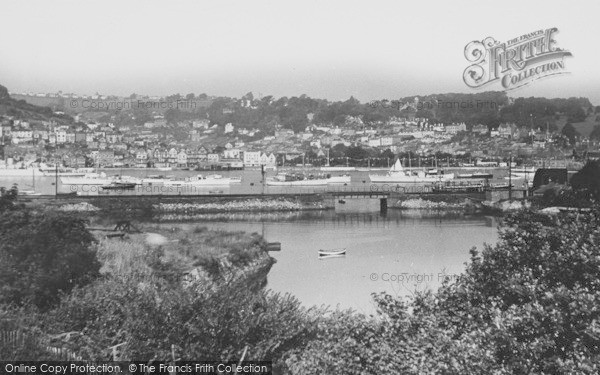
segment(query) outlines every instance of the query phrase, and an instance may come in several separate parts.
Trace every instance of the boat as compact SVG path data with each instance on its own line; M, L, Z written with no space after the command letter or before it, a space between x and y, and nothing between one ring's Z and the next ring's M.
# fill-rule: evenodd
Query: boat
M518 168L512 168L509 176L504 177L505 180L523 180L524 187L526 182L529 188L533 186L533 181L536 171L535 167L525 168L527 167L522 167Z
M18 193L19 195L32 196L38 196L42 195L41 193L37 193L33 190L19 190Z
M386 175L368 175L372 183L433 183L442 181L446 181L454 179L454 173L442 173L436 170L429 173L423 170L417 171L409 171L404 169L399 159L390 169Z
M485 190L486 184L482 181L460 180L458 181L447 181L443 182L435 183L432 189L433 193L468 193L481 192Z
M109 177L103 172L99 174L97 173L88 173L83 176L79 177L61 177L61 183L64 185L84 185L105 186L113 184L140 184L140 180L134 177L126 176L119 176Z
M79 177L68 177L70 176L61 177L60 181L64 185L94 185L98 186L109 185L113 182L114 178L107 177L105 173L89 173Z
M513 168L510 170L511 176L510 178L515 179L529 179L533 180L534 175L535 177L536 168L534 167L527 168L525 167L522 167L518 168ZM505 179L509 179L509 177L505 177Z
M241 182L241 177L237 177L227 178L220 175L210 175L206 176L200 175L195 175L197 176L190 177L183 180L170 180L163 182L167 186L188 187L211 186L220 186L229 185L232 183L237 183Z
M40 168L44 176L52 177L56 176L61 177L82 177L86 175L94 172L94 168L68 168L60 167L56 168L55 166L49 166L42 168Z
M158 175L150 175L146 177L141 179L140 182L143 185L163 185L167 182L172 181L172 177L170 176Z
M321 171L328 172L340 172L355 171L356 169L355 167L343 166L324 166L320 168Z
M492 179L494 174L490 173L480 172L476 172L474 173L462 174L458 174L457 177L459 179Z
M130 190L134 189L136 185L139 185L137 183L133 182L120 182L116 181L108 185L100 186L104 190Z
M44 175L42 171L38 168L0 168L0 178L5 177L36 177Z
M346 251L346 248L341 248L337 249L333 249L325 250L322 249L318 250L319 255L320 257L325 256L336 256L345 255Z
M266 179L266 186L324 186L328 184L347 184L351 182L351 176L347 175L337 176L331 176L330 174L324 175L310 175L286 173L282 173Z

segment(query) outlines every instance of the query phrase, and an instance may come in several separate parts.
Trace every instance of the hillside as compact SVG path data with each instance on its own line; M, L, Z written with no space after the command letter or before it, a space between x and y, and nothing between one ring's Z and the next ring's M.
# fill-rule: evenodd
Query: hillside
M60 124L68 124L73 123L73 117L66 115L56 115L51 108L39 106L28 103L24 100L15 100L10 96L6 87L0 85L0 116L11 116L18 119L40 121L54 121Z

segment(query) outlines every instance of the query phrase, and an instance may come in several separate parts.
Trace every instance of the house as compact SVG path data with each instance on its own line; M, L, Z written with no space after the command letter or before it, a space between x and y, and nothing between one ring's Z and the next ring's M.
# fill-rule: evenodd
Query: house
M377 147L381 146L381 139L377 138L378 139L369 139L368 142L368 146L371 147Z
M56 132L55 130L56 139L56 143L58 144L62 144L66 143L67 139L67 132L64 130L57 130Z
M112 167L114 164L114 151L112 150L99 150L96 159L97 165L101 167L107 166L108 167Z
M204 146L200 146L197 151L198 159L200 161L206 161L208 157L208 151Z
M200 119L202 120L197 120L193 121L192 125L194 129L205 129L205 130L209 128L209 125L210 123L208 119Z
M171 148L168 152L167 159L166 161L171 164L176 164L179 152L174 148Z
M512 124L504 123L497 128L500 137L504 138L511 139L515 136L518 130L517 126L513 123Z
M381 137L380 142L382 147L383 146L391 146L393 143L393 138L391 137Z
M482 124L476 124L478 125L474 125L472 129L472 133L483 135L488 134L489 130L487 126Z
M261 153L260 151L245 151L243 157L244 166L258 166L260 165L260 161Z
M445 132L449 134L456 134L460 132L466 131L466 125L465 123L462 123L458 124L453 124L445 126Z
M215 153L209 153L207 156L207 161L210 163L217 163L220 161L220 157L219 154Z
M135 152L135 157L136 163L147 163L148 155L146 151L142 149L139 150Z
M224 130L224 134L232 133L234 131L234 127L231 123L227 123L225 126Z
M260 165L263 165L269 167L275 167L276 165L276 158L274 154L272 153L271 152L268 156L266 153L262 153L260 157Z
M188 162L187 157L188 156L186 152L183 150L181 150L177 155L177 165L183 167L187 167Z
M223 155L224 158L227 159L240 159L241 151L238 149L231 148L229 149L224 150Z

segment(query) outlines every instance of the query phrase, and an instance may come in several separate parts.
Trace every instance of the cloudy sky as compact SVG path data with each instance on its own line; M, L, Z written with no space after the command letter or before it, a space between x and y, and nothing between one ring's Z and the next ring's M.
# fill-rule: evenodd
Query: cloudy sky
M363 101L444 92L477 92L463 84L462 75L468 64L464 56L464 47L471 41L491 36L500 41L505 41L536 30L557 27L556 45L573 53L565 62L570 74L538 81L526 87L508 92L512 96L540 96L555 97L586 96L600 106L600 54L596 45L600 29L600 1L477 1L473 0L447 1L318 1L314 0L280 1L261 0L257 1L24 1L3 0L0 15L0 83L12 91L95 93L125 95L136 93L154 95L201 93L239 97L249 91L263 95L296 96L303 94L334 100L346 99L352 95ZM500 85L491 85L486 90L501 90Z

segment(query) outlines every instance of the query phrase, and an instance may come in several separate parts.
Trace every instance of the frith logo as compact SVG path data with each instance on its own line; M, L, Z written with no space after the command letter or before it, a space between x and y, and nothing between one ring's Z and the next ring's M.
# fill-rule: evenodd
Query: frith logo
M467 60L472 63L463 73L464 82L470 87L477 88L498 81L506 91L524 86L538 79L554 75L566 74L564 58L572 56L570 52L557 47L553 35L558 31L557 27L544 30L538 30L510 40L504 43L500 43L490 36L481 41L473 41L466 46L464 53Z

